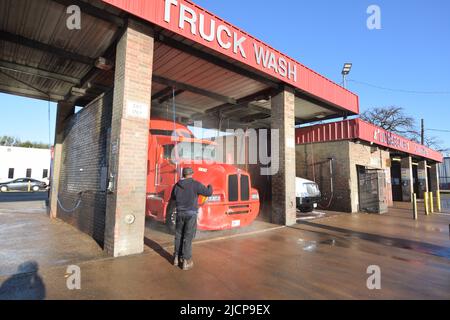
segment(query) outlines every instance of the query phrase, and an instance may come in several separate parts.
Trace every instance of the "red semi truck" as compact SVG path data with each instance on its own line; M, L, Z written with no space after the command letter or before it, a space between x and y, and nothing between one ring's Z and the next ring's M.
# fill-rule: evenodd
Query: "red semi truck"
M250 225L258 215L260 205L258 191L252 187L250 175L245 171L231 165L215 162L215 144L208 140L200 140L195 138L193 134L186 126L166 120L152 119L150 123L147 188L147 198L146 215L158 221L165 223L172 231L175 225L176 209L169 201L173 187L180 179L183 168L190 167L194 170L194 179L205 185L212 185L214 190L213 197L199 199L199 211L198 226L200 230L223 230L241 227Z

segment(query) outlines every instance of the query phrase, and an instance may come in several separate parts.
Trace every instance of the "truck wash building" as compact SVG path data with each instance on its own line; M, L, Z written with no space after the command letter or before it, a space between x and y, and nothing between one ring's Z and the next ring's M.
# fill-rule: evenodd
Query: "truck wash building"
M411 194L416 193L422 200L425 192L439 192L439 165L443 160L443 156L438 152L400 136L358 119L349 120L305 127L296 130L296 153L297 175L316 181L319 185L324 196L322 208L339 211L350 212L364 212L385 213L394 201L411 201Z
M262 176L260 168L252 164L246 167L251 174L252 186L258 190L262 207L268 207L268 221L275 224L292 225L296 223L295 174L317 177L335 165L346 166L347 174L342 194L335 188L332 204L345 203L341 210L354 211L359 205L353 180L357 178L356 165L361 165L360 175L374 168L383 172L386 181L391 181L389 173L396 178L396 192L392 186L392 200L401 198L406 201L414 187L414 171L420 179L422 192L428 185L427 177L433 190L435 163L442 160L430 150L418 147L404 140L385 141L384 133L363 135L365 131L357 129L360 122L346 123L353 129L344 137L321 141L312 139L313 145L296 143L295 126L322 120L359 115L358 96L222 19L187 0L25 0L20 1L6 0L0 6L0 48L0 92L52 101L58 103L49 212L51 217L63 220L91 236L113 257L143 252L147 199L156 200L164 193L148 194L147 187L161 183L160 167L151 168L148 147L155 143L148 138L151 119L167 119L190 127L194 121L201 121L204 128L222 131L233 129L278 130L277 142L271 144L271 136L261 140L261 145L279 146L279 168L273 176ZM81 14L81 29L66 23L74 11L67 11L69 5L76 5ZM240 196L233 187L224 191L227 199L257 196L240 188ZM348 154L365 153L365 162L350 161ZM321 142L336 150L319 154ZM158 173L153 181L147 179L148 170ZM223 178L237 186L237 176ZM313 170L303 173L310 163L317 163ZM336 149L337 144L345 145L345 151ZM338 157L345 158L346 163L336 161ZM82 107L81 111L75 113L75 107ZM171 128L162 128L161 135ZM316 148L315 152L309 153L309 148ZM324 177L323 188L328 191ZM333 158L331 167L328 158Z

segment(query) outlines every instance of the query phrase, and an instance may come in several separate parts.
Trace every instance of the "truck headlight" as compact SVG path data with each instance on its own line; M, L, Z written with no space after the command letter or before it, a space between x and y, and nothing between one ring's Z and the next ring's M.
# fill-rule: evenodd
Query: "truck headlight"
M207 202L221 202L221 196L219 195L214 195L210 197L209 196Z
M256 194L252 194L252 200L259 200L259 195L257 192Z

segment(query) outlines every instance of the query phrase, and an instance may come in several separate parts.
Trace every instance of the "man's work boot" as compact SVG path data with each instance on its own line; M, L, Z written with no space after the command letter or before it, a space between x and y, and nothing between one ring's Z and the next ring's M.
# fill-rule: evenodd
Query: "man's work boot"
M184 260L183 263L182 268L184 271L188 271L192 269L193 269L194 265L194 263L192 259L188 259L190 260Z
M178 255L174 255L174 260L173 265L177 267L179 266L180 260L180 259Z

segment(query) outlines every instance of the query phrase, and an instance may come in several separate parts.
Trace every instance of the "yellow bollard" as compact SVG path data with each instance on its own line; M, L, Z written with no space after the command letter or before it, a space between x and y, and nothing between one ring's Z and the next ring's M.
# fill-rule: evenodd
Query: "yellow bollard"
M28 181L28 192L32 191L31 190L31 181Z
M425 215L427 215L428 217L429 213L429 204L428 193L426 192L424 192L424 199L425 211Z
M413 197L413 218L414 220L418 220L418 216L417 203L417 197L416 193L414 193L412 199Z
M440 192L438 189L437 193L436 198L437 196L437 212L441 212L441 203Z
M430 213L434 213L434 201L433 192L430 192Z

